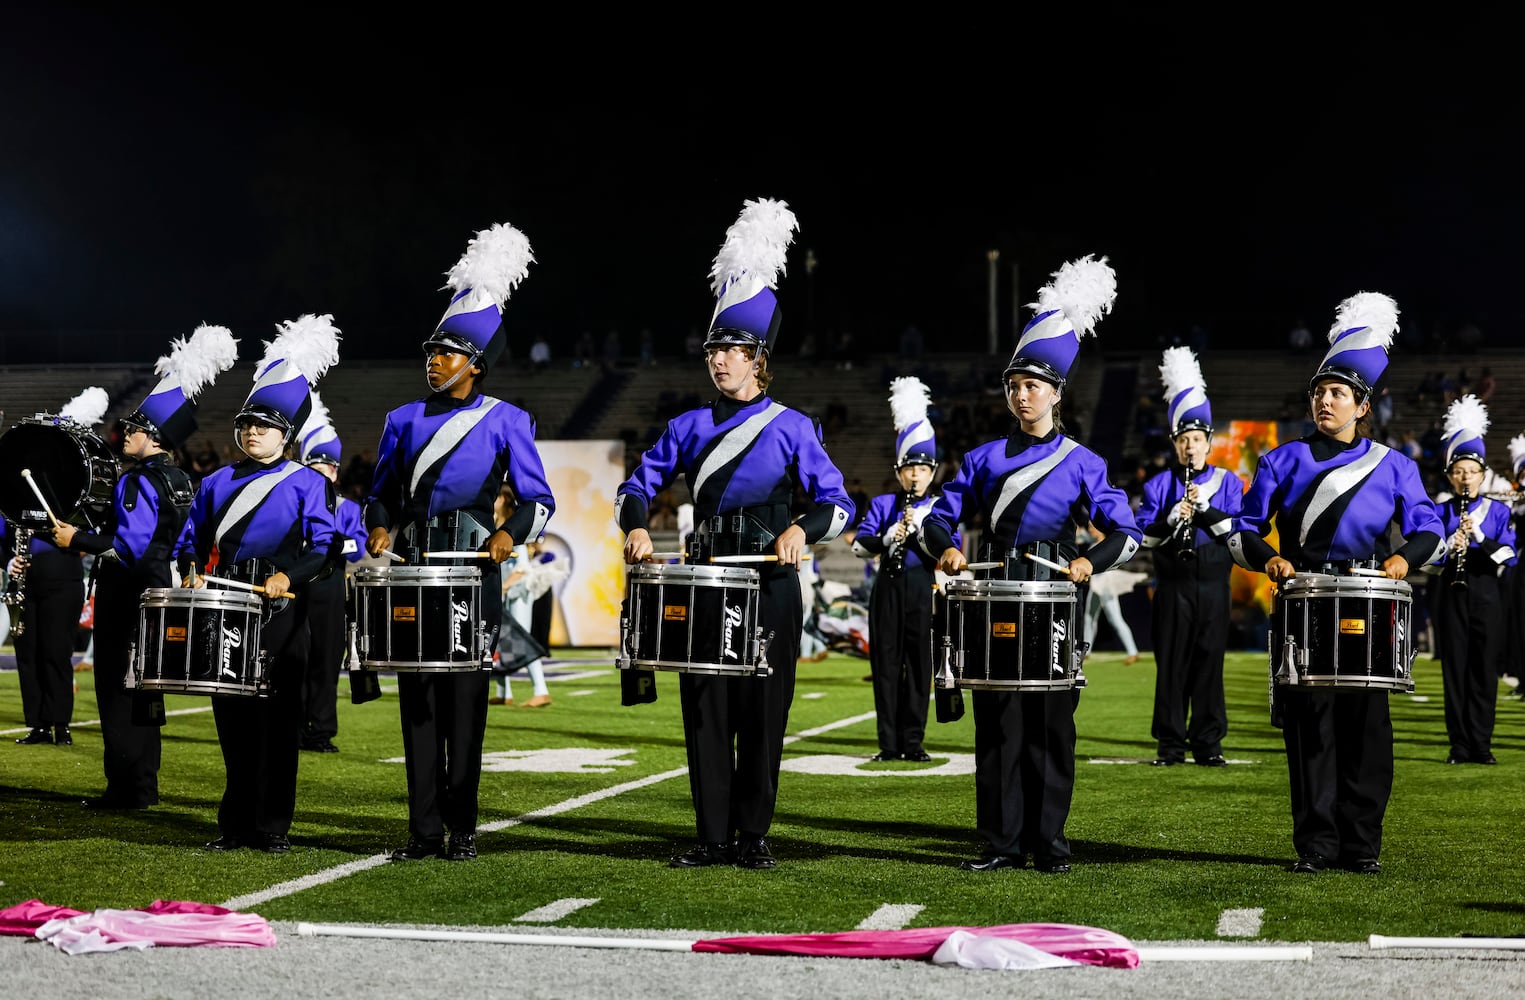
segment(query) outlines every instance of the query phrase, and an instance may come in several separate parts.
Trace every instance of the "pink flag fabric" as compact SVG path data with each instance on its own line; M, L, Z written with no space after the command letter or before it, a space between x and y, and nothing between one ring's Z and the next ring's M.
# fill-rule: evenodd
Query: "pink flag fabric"
M1079 963L1112 968L1135 968L1139 963L1138 952L1128 939L1109 930L1078 925L1033 923L977 927L946 927L788 935L763 935L708 939L695 942L694 951L757 954L931 960L946 940L958 930L979 937L994 937L1018 941L1047 953Z
M49 905L35 899L0 911L0 932L38 937L71 954L153 946L194 946L267 947L275 945L275 935L265 919L257 915L240 913L206 903L156 900L147 907L134 910L101 909L88 913Z

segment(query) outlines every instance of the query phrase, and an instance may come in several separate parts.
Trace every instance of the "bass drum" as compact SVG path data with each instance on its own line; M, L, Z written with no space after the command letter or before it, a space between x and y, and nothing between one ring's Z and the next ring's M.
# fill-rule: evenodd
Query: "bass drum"
M61 418L41 415L21 421L0 436L0 511L8 521L32 528L51 527L51 521L21 470L26 469L58 519L86 529L95 529L107 519L112 507L114 489L121 470L105 441L87 428Z

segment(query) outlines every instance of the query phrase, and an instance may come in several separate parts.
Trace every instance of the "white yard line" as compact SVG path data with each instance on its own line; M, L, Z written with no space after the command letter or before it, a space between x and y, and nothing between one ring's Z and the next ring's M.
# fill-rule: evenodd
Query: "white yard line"
M233 910L240 910L290 895L389 863L389 853L383 853L343 864L225 901L218 905ZM478 833L492 832L520 825L526 821L562 814L631 791L687 774L687 766L656 774L562 801L515 817L479 825ZM876 718L876 713L869 712L830 723L786 737L783 741L785 745Z
M576 911L601 901L597 898L564 898L547 905L528 911L517 918L517 922L535 922L548 923L557 921Z
M209 704L203 707L180 709L165 712L166 716L177 716L201 713L211 711L211 706ZM71 729L88 727L101 725L99 719L85 720L68 723ZM0 730L0 736L6 736L16 733L25 733L30 732L30 728L25 727L17 729Z
M925 908L922 904L883 904L876 911L857 925L857 930L901 930Z
M1220 915L1217 927L1217 934L1221 937L1254 937L1260 933L1264 912L1263 908L1225 909Z

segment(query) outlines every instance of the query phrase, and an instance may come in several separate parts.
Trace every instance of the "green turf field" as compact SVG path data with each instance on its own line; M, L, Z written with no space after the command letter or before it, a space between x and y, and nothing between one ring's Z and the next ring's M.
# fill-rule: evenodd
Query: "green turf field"
M72 748L15 745L24 730L15 673L0 675L0 724L11 729L0 745L0 906L33 898L81 909L143 906L155 899L229 902L276 920L502 925L540 918L561 927L783 932L851 930L887 905L911 907L908 927L1052 921L1101 926L1139 940L1213 939L1225 910L1259 911L1251 937L1272 941L1360 941L1368 935L1511 935L1525 932L1525 862L1521 862L1525 704L1502 697L1494 743L1500 766L1448 766L1438 665L1423 656L1416 665L1417 697L1393 695L1397 772L1384 843L1382 876L1292 875L1287 778L1280 734L1269 725L1264 656L1232 655L1227 668L1230 721L1226 769L1149 767L1153 660L1126 667L1117 653L1092 656L1078 714L1077 782L1069 825L1075 868L1068 877L1022 872L964 873L956 863L975 854L971 718L930 728L931 764L866 764L876 747L866 660L838 656L800 667L777 815L770 839L781 863L773 872L668 869L666 858L693 838L675 674L660 674L657 704L621 708L617 678L604 651L559 651L548 709L491 708L481 793L481 858L473 863L384 864L374 859L406 838L406 809L394 683L381 701L352 707L341 679L339 755L303 754L291 854L209 853L223 767L206 698L171 696L158 807L138 813L93 813L80 800L101 790L99 728L77 723ZM94 719L93 675L82 673L74 719ZM347 864L358 871L302 888L272 888Z

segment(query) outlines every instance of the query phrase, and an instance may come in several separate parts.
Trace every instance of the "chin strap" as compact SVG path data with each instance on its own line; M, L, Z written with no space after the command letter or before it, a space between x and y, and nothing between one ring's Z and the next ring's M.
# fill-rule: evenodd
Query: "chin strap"
M465 364L445 383L438 388L431 391L440 392L444 392L451 388L469 369L475 366L477 361L482 356L478 353L470 356ZM427 380L427 363L426 365L426 382Z

